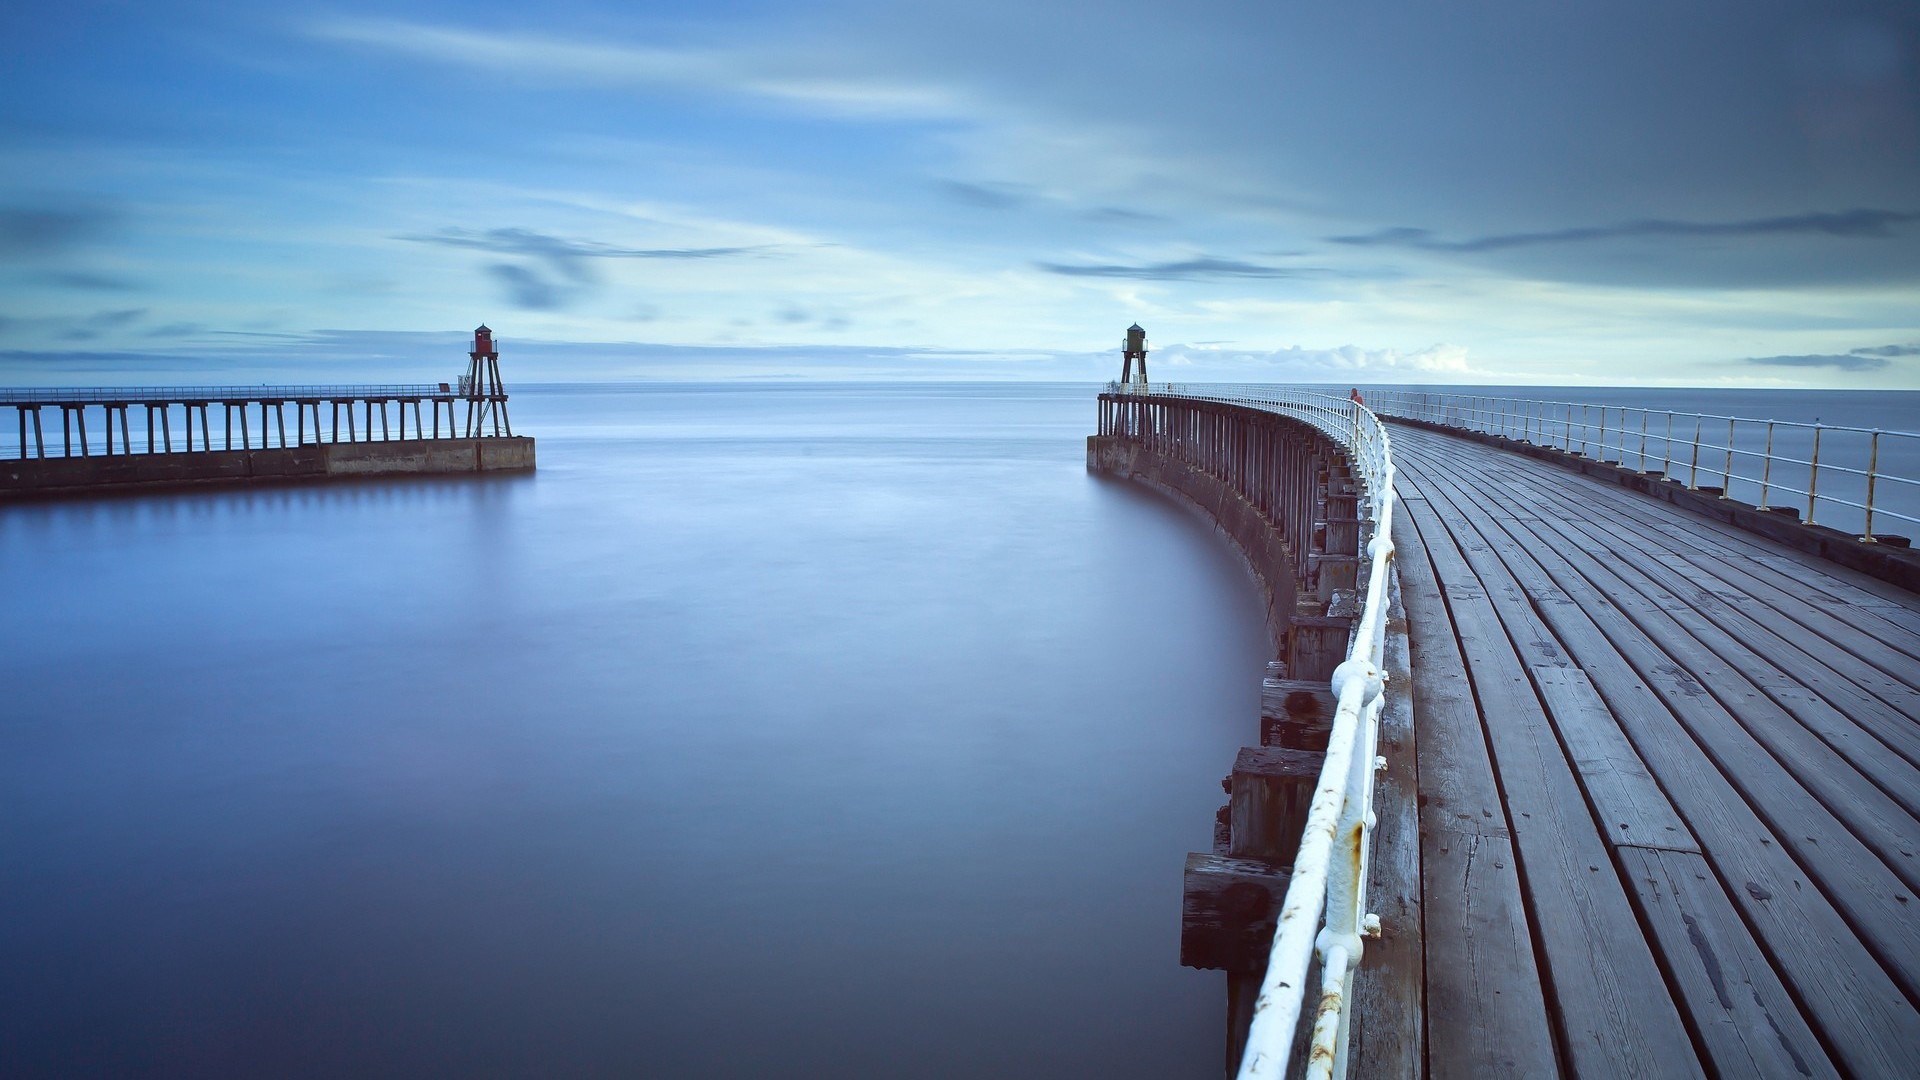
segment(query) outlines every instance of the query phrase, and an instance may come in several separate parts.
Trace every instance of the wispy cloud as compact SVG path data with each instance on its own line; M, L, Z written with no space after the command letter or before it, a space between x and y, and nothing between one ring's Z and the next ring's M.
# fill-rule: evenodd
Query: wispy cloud
M982 183L948 180L939 182L939 189L953 201L977 208L998 210L1015 209L1029 204L1033 198L1033 191L1025 185L1002 183Z
M87 271L65 271L49 273L41 278L44 282L61 287L85 291L108 292L136 291L142 288L140 284L127 278Z
M852 115L907 116L952 115L960 109L952 91L908 80L851 73L844 58L791 45L783 47L747 46L724 48L588 41L520 32L503 33L395 19L339 18L310 22L304 30L316 39L505 74L571 84L672 86L728 95L741 94Z
M1856 209L1839 212L1821 212L1729 222L1698 222L1652 219L1602 226L1588 226L1546 231L1499 234L1461 240L1445 240L1422 228L1398 227L1367 234L1329 237L1329 241L1346 245L1396 247L1454 253L1479 253L1531 246L1576 243L1622 238L1731 238L1808 235L1874 239L1894 236L1897 227L1920 221L1920 213L1873 209Z
M1319 275L1327 272L1322 268L1306 267L1296 268L1278 267L1216 257L1199 257L1194 259L1142 264L1069 264L1037 262L1036 267L1051 273L1068 276L1167 281L1180 281L1227 278L1287 278Z
M487 273L503 286L507 299L517 307L527 310L551 310L563 307L565 301L558 285L532 270L513 263L495 263L486 268Z
M145 317L148 313L146 308L135 308L102 311L80 320L60 336L66 341L87 341L97 339L108 332L125 328Z
M572 280L586 280L589 276L583 260L599 258L662 260L701 260L753 254L771 250L763 246L646 249L621 247L593 241L564 238L520 228L501 228L479 231L448 227L434 234L401 236L403 240L506 254L540 258Z
M1904 344L1862 348L1850 350L1852 355L1866 357L1893 358L1911 356L1920 356L1920 344Z
M1747 358L1747 363L1761 366L1799 368L1825 368L1846 372L1869 372L1881 370L1889 366L1891 361L1884 357L1850 353L1846 354L1823 354L1789 355Z
M589 263L597 259L700 261L750 255L772 250L764 246L733 246L690 248L631 248L582 239L571 239L515 227L482 230L448 228L432 234L400 236L406 241L535 259L551 270L549 275L521 263L499 262L488 265L484 271L503 287L505 298L517 307L527 310L556 310L564 307L599 283Z
M0 256L34 256L67 250L100 234L117 216L109 210L84 207L15 205L0 207Z

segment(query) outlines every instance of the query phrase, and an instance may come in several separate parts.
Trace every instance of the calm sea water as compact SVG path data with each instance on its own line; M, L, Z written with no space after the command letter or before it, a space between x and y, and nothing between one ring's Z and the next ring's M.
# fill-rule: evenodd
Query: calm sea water
M1214 1076L1224 1005L1220 977L1177 966L1181 859L1205 848L1233 749L1252 738L1265 631L1245 573L1208 529L1167 503L1084 472L1091 387L644 387L523 390L512 401L516 427L540 438L538 474L58 502L0 509L0 1076Z

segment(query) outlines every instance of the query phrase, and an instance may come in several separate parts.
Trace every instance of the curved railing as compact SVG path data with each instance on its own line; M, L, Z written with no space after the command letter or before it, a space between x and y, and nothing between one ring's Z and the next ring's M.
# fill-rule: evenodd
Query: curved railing
M1875 542L1890 523L1909 532L1920 528L1920 432L1875 429L1857 426L1481 394L1412 391L1388 387L1367 387L1362 394L1376 413L1491 434L1620 464L1688 486L1799 516L1808 524L1822 524L1852 532L1865 542Z
M1309 969L1317 952L1322 974L1304 1075L1319 1078L1345 1075L1353 974L1361 959L1365 938L1378 935L1378 917L1366 911L1373 788L1378 766L1378 726L1384 702L1383 656L1392 558L1393 467L1390 439L1378 416L1364 405L1318 388L1212 384L1161 384L1149 392L1265 409L1304 421L1341 443L1367 488L1363 516L1373 524L1364 600L1345 660L1330 680L1337 705L1324 759L1285 896L1238 1073L1241 1080L1278 1077L1286 1072L1306 1002Z

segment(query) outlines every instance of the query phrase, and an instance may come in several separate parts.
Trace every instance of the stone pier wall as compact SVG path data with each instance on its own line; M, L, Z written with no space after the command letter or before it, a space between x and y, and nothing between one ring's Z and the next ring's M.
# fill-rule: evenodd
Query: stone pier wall
M534 470L536 441L529 436L307 444L300 447L56 458L0 461L0 500L49 496L256 483L279 483L390 475L425 475Z
M1243 559L1263 594L1269 635L1275 655L1284 655L1285 636L1294 621L1300 584L1295 577L1295 556L1278 528L1249 501L1226 484L1191 464L1157 455L1144 443L1120 437L1095 435L1088 438L1088 468L1141 484L1168 496L1193 511L1221 532Z

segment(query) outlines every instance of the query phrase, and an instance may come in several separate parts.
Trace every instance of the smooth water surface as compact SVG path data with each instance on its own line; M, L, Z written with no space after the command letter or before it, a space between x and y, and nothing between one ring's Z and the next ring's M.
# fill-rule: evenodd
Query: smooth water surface
M554 387L514 396L515 427L540 438L537 474L157 495L6 507L0 517L0 1075L1166 1077L1215 1075L1223 1020L1220 977L1176 965L1183 853L1205 848L1234 748L1252 739L1264 632L1250 579L1208 527L1169 504L1084 471L1094 392L1082 387Z

